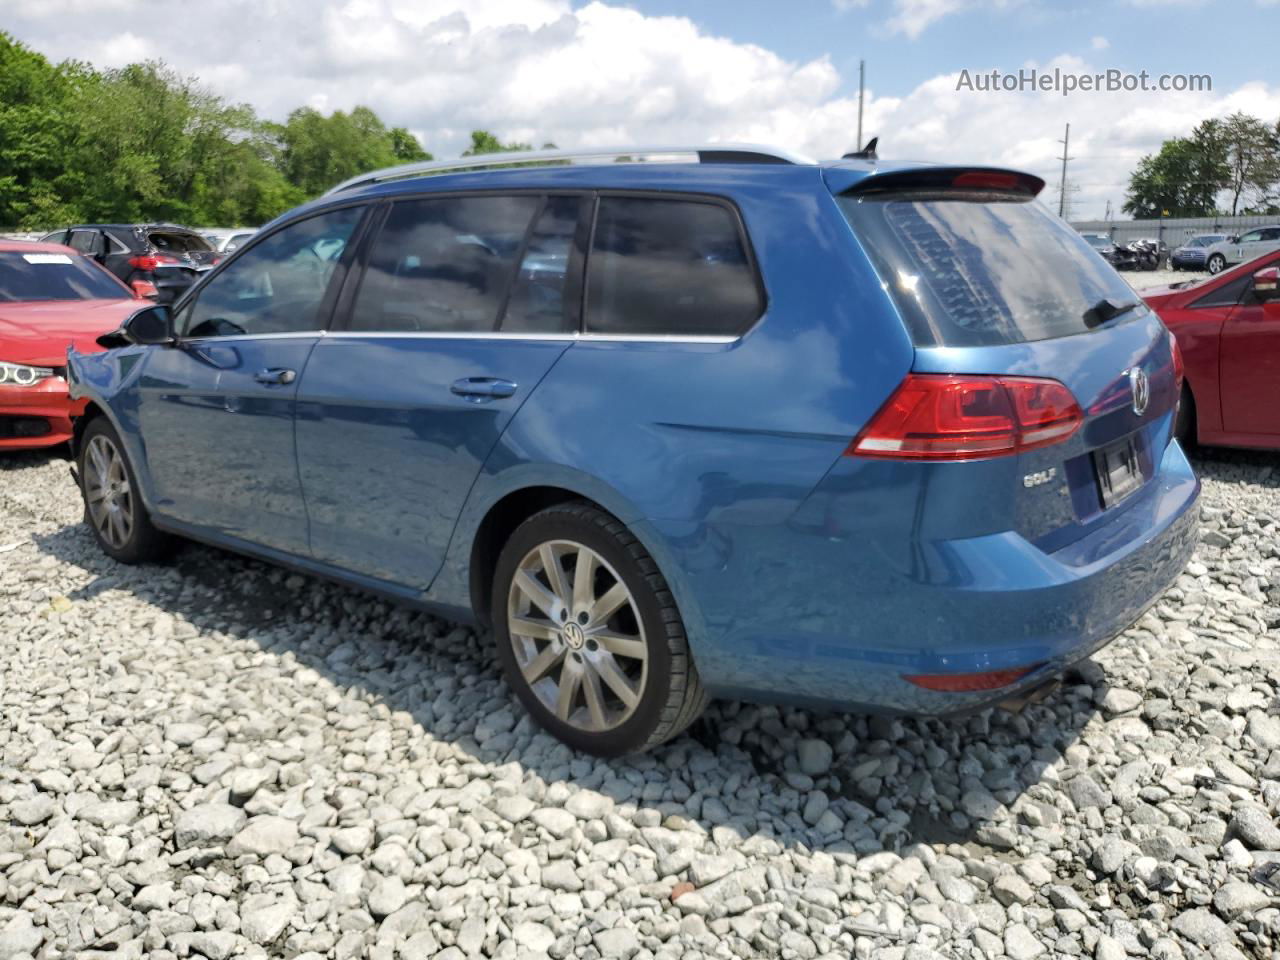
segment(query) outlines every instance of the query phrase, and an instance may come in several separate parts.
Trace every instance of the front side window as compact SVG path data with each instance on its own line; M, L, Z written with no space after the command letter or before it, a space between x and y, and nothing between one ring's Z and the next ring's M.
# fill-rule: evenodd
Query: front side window
M349 207L312 217L286 226L231 263L198 292L198 298L186 318L185 335L189 337L211 337L304 332L321 328L325 319L320 314L325 295L338 263L363 213L363 208Z
M542 200L536 195L511 196L460 196L416 199L395 203L371 248L368 264L352 309L349 326L352 330L388 332L494 332L530 223Z
M665 336L733 336L741 334L759 317L762 307L759 289L733 212L720 204L697 201L608 196L601 198L587 268L587 331L593 333Z

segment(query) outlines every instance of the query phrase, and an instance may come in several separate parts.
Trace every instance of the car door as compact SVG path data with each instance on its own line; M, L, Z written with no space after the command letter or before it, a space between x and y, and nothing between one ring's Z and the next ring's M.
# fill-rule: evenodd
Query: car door
M82 254L101 263L103 259L106 246L104 234L100 230L89 228L76 228L71 230L68 240L68 245Z
M1220 337L1220 384L1223 426L1226 433L1270 437L1280 436L1280 303L1264 304L1249 284L1239 303L1231 312L1223 325ZM1257 269L1280 266L1280 258L1274 258Z
M1261 255L1266 251L1263 246L1263 230L1257 229L1246 233L1239 236L1231 248L1231 262L1236 263L1245 262Z
M349 246L366 209L350 205L287 224L220 272L179 308L177 317L178 345L150 350L137 383L138 415L157 511L212 535L235 538L290 553L307 553L307 528L293 445L295 395L299 376L328 319L349 258Z
M406 588L424 590L439 570L457 518L477 474L508 423L576 335L580 305L581 252L589 200L582 194L543 196L527 193L420 197L392 202L365 252L363 273L349 282L334 330L316 345L298 393L297 451L315 558L369 578Z

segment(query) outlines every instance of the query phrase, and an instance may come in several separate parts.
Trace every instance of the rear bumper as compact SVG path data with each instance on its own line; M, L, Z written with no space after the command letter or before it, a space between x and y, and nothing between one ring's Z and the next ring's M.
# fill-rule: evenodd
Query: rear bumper
M695 638L695 656L702 678L716 695L860 711L939 715L965 712L1007 699L1039 685L1069 665L1092 654L1134 623L1178 576L1198 542L1198 482L1177 443L1168 444L1157 474L1105 526L1054 553L1045 552L1014 532L959 540L908 543L905 548L881 544L870 523L865 531L792 530L788 542L752 543L737 535L721 542L721 566L714 576L693 574L690 593L712 599L700 609L703 634ZM1015 684L991 691L956 693L925 690L906 681L903 675L976 673L1034 666ZM730 591L735 607L724 604Z
M72 435L71 417L74 410L81 409L84 404L70 400L66 382L60 378L49 378L32 387L0 387L0 451L45 448L68 442Z

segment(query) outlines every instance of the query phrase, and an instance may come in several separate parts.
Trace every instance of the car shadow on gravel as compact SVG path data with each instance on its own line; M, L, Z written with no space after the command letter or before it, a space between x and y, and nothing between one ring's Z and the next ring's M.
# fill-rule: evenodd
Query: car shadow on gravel
M286 661L280 672L299 682L299 671L312 671L340 694L410 715L426 737L447 745L464 764L477 760L489 770L514 762L546 783L599 791L616 801L655 811L642 818L653 824L734 828L744 840L769 837L784 848L858 855L922 844L962 844L967 856L1012 856L1026 841L1015 827L1060 830L1058 768L1107 693L1103 669L1091 660L1081 663L1049 698L1016 714L999 709L945 721L860 716L730 702L715 702L687 734L646 754L605 761L576 753L535 728L500 676L490 636L344 587L201 545L182 544L169 566L127 567L102 556L83 525L70 525L34 539L41 551L89 573L91 581L68 596L73 605L107 603L104 593L120 591L203 632L223 633L236 654L264 651Z

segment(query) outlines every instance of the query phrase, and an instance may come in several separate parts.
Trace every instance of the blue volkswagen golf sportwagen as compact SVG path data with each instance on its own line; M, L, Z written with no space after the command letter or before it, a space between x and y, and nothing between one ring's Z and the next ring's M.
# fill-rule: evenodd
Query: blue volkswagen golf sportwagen
M591 154L522 154L398 168L362 176L271 223L171 308L145 307L106 341L107 353L72 356L70 378L87 407L76 434L86 518L105 552L126 563L157 558L172 534L217 544L491 625L507 680L539 723L575 747L607 756L654 745L682 731L713 696L941 715L1029 694L1127 628L1177 576L1195 545L1198 483L1171 432L1182 370L1169 332L1090 246L1034 199L1043 181L1004 169L887 164L868 157L820 164L762 148L718 145Z

